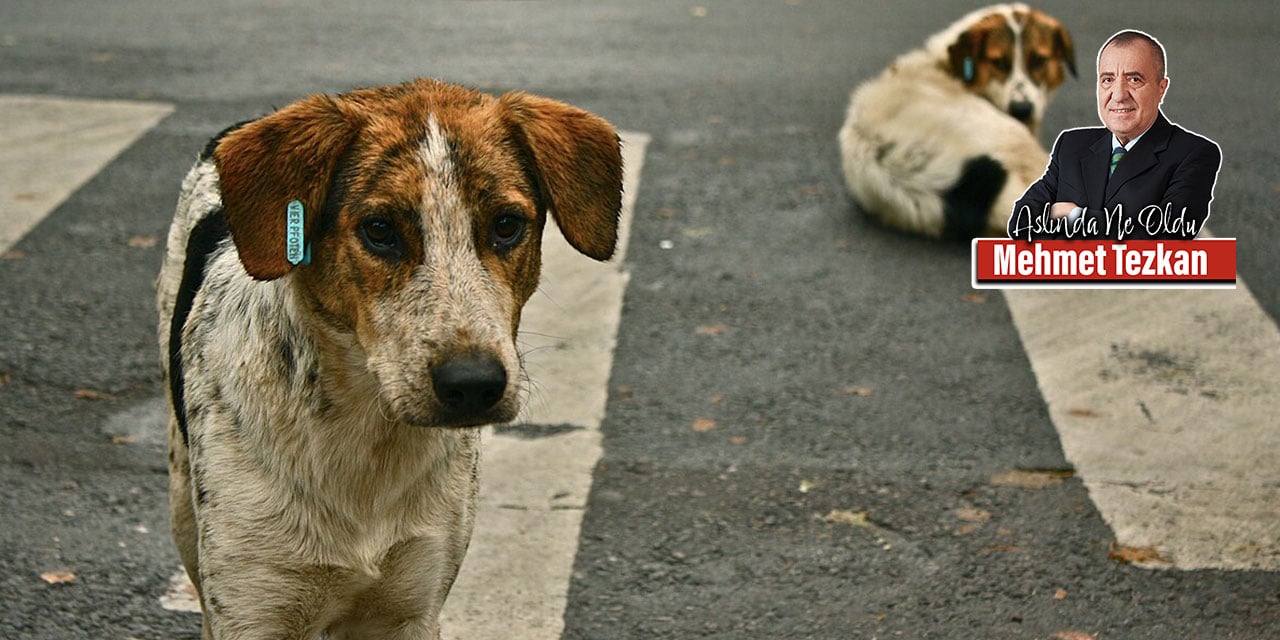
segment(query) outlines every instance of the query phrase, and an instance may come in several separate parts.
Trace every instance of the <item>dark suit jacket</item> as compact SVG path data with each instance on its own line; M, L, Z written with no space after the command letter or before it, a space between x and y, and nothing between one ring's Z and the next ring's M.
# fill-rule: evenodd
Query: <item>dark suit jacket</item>
M1009 236L1016 239L1108 238L1113 239L1192 239L1188 229L1198 232L1207 218L1214 185L1221 162L1221 153L1217 144L1171 123L1160 112L1155 122L1120 160L1114 174L1108 177L1112 146L1112 133L1105 128L1082 128L1062 132L1056 141L1046 173L1027 190L1016 204L1008 224ZM1084 224L1070 233L1064 228L1028 230L1054 202L1073 202L1085 207Z

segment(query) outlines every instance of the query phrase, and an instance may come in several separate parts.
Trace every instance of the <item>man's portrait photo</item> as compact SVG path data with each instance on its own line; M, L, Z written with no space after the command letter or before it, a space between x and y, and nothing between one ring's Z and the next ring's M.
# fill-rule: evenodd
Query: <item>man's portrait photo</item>
M1015 206L1007 226L1010 239L1028 239L1192 240L1209 217L1214 185L1221 162L1221 150L1215 142L1171 122L1160 108L1169 87L1164 46L1151 35L1135 30L1122 30L1106 41L1097 56L1097 109L1103 126L1064 130L1055 142L1045 174L1029 187Z

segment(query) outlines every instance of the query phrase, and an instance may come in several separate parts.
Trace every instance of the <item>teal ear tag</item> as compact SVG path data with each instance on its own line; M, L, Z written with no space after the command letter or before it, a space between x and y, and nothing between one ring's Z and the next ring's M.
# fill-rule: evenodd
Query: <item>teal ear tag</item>
M963 61L963 77L966 83L973 81L975 73L973 58L967 56Z
M304 206L298 199L288 202L287 208L286 231L286 256L289 262L294 265L306 265L310 263L311 255L311 248L304 235Z

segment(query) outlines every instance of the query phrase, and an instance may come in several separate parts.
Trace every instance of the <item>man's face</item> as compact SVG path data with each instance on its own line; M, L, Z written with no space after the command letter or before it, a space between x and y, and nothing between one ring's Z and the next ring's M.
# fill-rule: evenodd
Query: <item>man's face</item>
M1146 42L1133 42L1124 45L1112 44L1103 50L1098 59L1098 84L1097 88L1099 115L1103 123L1124 145L1150 127L1157 118L1158 110L1168 84L1168 79L1159 75L1157 55Z

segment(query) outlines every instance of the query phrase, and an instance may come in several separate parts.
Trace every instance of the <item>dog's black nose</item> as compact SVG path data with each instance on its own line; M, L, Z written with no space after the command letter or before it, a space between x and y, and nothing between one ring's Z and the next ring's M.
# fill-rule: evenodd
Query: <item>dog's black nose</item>
M1008 113L1014 118L1023 123L1029 123L1034 115L1034 105L1028 101L1015 101L1010 103Z
M484 412L499 402L504 394L507 381L507 373L501 362L490 356L464 356L451 359L432 368L433 387L438 398L447 409L460 415L474 415Z

